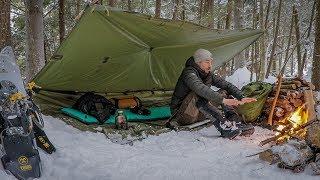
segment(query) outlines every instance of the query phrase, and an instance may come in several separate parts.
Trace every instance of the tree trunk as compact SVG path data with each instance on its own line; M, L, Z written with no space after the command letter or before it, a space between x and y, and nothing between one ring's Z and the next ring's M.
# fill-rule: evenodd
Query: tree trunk
M65 35L65 7L64 9L65 4L65 0L59 0L59 33L60 45L64 39Z
M26 20L26 56L26 60L27 78L28 82L32 77L33 79L34 75L38 73L45 64L44 49L44 35L43 12L43 0L25 0L26 14L25 18Z
M207 6L209 14L209 20L208 27L210 28L214 28L215 21L214 10L214 0L207 0Z
M160 18L161 12L161 0L156 0L155 16L155 18Z
M266 74L266 78L270 77L269 76L272 65L275 61L274 62L275 56L275 50L277 42L278 36L277 38L280 24L281 10L282 4L282 0L280 0L279 3L279 5L277 15L277 21L276 23L274 36L272 48L270 56L270 59Z
M145 12L146 6L146 0L141 0L140 6L141 4L140 12L143 13Z
M127 2L128 4L128 11L131 12L132 10L132 0L128 0Z
M294 12L292 10L292 15L290 27L289 36L288 42L285 55L285 62L287 62L289 57L289 53L290 47L292 43L291 41L292 39L293 23L294 19L293 14L294 16ZM293 65L291 63L291 69Z
M226 20L225 29L230 29L231 23L232 12L233 6L233 0L228 0L227 7L227 11Z
M203 0L200 0L199 3L199 15L198 13L199 24L201 25L202 16L203 12Z
M299 19L297 10L295 4L293 7L294 17L294 21L296 37L297 54L298 68L298 77L302 77L303 73L301 66L302 66L301 53L301 47L300 38L300 34Z
M185 20L185 11L186 7L185 4L185 0L181 0L182 8L181 16L181 20Z
M316 2L315 0L314 2L311 14L309 25L306 39L308 40L310 37L312 26L314 17ZM303 73L303 71L305 67L307 55L307 49L305 46L304 51L304 53L302 58L301 69L300 71ZM302 75L301 73L301 76L298 77L302 77Z
M109 6L111 7L115 7L116 1L117 0L109 0ZM102 2L101 3L102 5Z
M180 4L179 0L174 0L173 16L172 18L173 20L177 20L178 18L179 10L178 12L179 8L179 4Z
M253 74L254 72L257 73L257 70L255 65L257 60L256 52L257 50L257 45L255 42L252 46L251 53L251 68L250 81L254 80L253 79ZM256 29L257 27L257 0L254 0L252 17L252 21L253 29Z
M0 3L0 11L1 9L0 16L0 51L6 46L10 46L12 45L11 40L11 36L10 19L10 0L1 0Z
M81 6L80 1L82 0L77 0L76 3L76 16L75 17L79 15Z
M239 29L243 28L243 18L242 13L244 6L243 0L236 0L234 6L234 16L233 20L234 24L234 29ZM234 61L235 59L235 69L241 68L245 66L245 59L243 53L239 53L239 54L235 56Z
M315 28L315 38L314 49L313 60L312 77L312 82L315 86L315 90L319 91L320 89L320 72L319 74L320 68L320 3L318 2L316 7L317 7L316 23Z
M268 20L270 11L271 1L272 0L268 0L267 9L265 21L264 27L266 28L264 29L268 29ZM260 1L260 4L262 2L263 5L263 2L264 1Z
M266 42L265 44L266 39L266 35L265 33L261 36L260 41L260 61L258 73L259 73L259 77L256 79L261 80L263 80L265 75L265 59L266 49L265 51ZM264 32L265 28L265 24L263 20L264 18L264 5L263 0L259 0L259 21L260 27Z

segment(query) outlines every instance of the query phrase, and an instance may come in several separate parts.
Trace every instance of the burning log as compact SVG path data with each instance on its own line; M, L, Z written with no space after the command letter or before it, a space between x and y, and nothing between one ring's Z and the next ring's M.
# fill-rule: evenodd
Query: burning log
M313 119L315 120L312 120L302 125L298 125L298 126L294 128L290 127L290 125L287 126L283 128L279 134L275 136L262 141L261 141L259 145L262 146L271 142L274 142L286 136L292 136L297 132L303 129L304 129L309 126L316 122L320 122L319 121L318 119Z

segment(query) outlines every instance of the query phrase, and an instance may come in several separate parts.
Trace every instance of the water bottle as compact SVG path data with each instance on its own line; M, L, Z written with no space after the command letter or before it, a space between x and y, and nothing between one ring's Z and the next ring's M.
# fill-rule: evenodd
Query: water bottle
M115 121L116 129L128 129L127 119L123 111L122 110L118 110L116 115L115 117Z

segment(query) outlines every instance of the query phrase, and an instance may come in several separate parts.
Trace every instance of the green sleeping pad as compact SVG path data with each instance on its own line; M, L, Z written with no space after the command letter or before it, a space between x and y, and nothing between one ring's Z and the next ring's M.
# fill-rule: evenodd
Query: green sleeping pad
M148 115L141 115L133 113L129 110L125 109L123 113L127 116L127 120L128 122L139 121L147 121L163 119L169 118L171 116L171 112L169 107L168 106L165 106L161 107L154 107L148 108L152 114ZM65 114L78 120L86 124L97 124L98 120L94 117L77 110L70 107L66 107L61 109L61 111ZM106 124L115 124L115 115L111 115L105 123Z

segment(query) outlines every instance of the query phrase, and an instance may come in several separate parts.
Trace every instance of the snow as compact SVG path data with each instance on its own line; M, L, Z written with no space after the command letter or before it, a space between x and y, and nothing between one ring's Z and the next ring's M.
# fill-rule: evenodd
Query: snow
M236 86L240 89L244 86L250 83L251 82L250 79L251 72L245 67L237 69L231 76L226 77L226 79L229 83L230 82ZM268 79L265 79L264 82L271 83L275 83L277 79L276 77L270 76L269 75ZM257 80L256 79L256 74L253 74L253 81Z
M43 173L40 179L47 180L66 180L64 179L91 180L110 179L115 180L132 179L130 180L153 179L181 179L185 180L194 179L199 179L203 180L210 179L233 179L242 180L259 179L266 180L271 179L310 180L319 178L305 173L295 174L290 171L277 168L275 165L270 165L266 162L260 160L258 156L246 157L269 148L268 146L263 148L258 146L259 142L275 134L273 132L257 127L255 133L250 137L238 137L234 140L230 140L219 137L219 134L213 126L197 131L190 132L186 131L164 133L157 136L151 136L141 141L134 142L133 145L123 145L112 143L103 133L84 132L74 128L61 120L48 116L44 116L45 124L45 130L58 151L50 156L39 149L43 166ZM226 78L240 88L244 85L250 82L250 71L245 68L237 70L233 76ZM12 176L6 175L4 171L0 171L0 180L9 180L14 179ZM271 77L268 82L273 82Z
M261 151L269 147L260 148L257 144L262 140L274 134L269 131L257 127L254 136L248 137L240 137L233 140L229 140L218 137L219 134L214 127L205 128L199 131L191 132L186 131L165 133L158 136L150 136L142 141L135 142L132 146L128 145L121 145L113 143L101 133L83 132L68 125L62 121L48 116L44 116L46 126L45 130L50 138L57 148L57 152L51 155L46 154L40 150L43 167L43 174L40 179L50 180L75 179L79 180L122 179L130 179L134 180L149 179L226 179L302 179L319 179L315 177L305 174L295 174L289 171L280 169L275 166L259 160L257 156L251 157L245 157ZM0 170L0 180L14 179Z
M288 143L286 143L282 145L273 146L271 149L273 154L276 154L280 156L282 163L283 161L286 165L293 166L297 166L295 165L304 163L307 158L313 155L311 148L304 142L306 141L289 140Z

